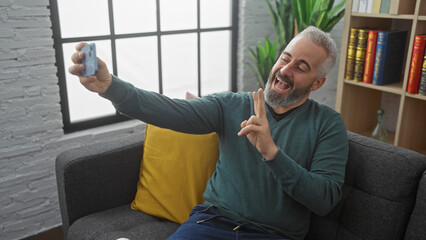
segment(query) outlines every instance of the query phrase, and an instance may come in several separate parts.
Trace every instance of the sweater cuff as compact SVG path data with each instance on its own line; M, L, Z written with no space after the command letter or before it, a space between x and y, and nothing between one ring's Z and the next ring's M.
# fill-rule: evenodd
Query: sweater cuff
M291 178L291 176L297 172L300 167L300 165L299 165L280 149L279 150L274 159L269 160L263 159L265 162L269 167L275 176L282 178Z
M118 103L120 102L126 97L127 93L128 86L130 83L125 82L121 80L117 77L113 75L110 76L112 76L112 80L111 84L105 93L101 94L99 94L100 96L109 100L113 103Z

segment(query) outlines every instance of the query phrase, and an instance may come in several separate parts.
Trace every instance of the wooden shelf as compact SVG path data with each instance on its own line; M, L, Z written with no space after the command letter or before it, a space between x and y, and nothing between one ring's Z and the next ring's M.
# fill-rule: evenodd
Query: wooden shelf
M380 18L397 19L404 19L411 20L415 19L415 16L410 14L393 15L389 14L381 14L363 13L351 13L352 16L360 17L373 18Z
M421 95L417 94L412 94L406 93L406 96L412 98L418 99L421 100L426 101L426 96Z
M426 33L426 0L394 0L390 0L395 7L391 10L392 14L353 13L348 11L345 16L345 22L343 34L339 67L338 81L336 101L336 108L342 115L348 130L369 137L377 122L377 110L381 108L389 108L384 111L395 115L395 123L391 122L391 131L388 130L389 143L416 151L426 155L426 96L406 93L411 57L415 35ZM401 81L397 83L381 86L345 79L345 71L350 28L355 27L378 29L398 29L407 30L408 34L405 49ZM347 9L352 9L352 0L347 0ZM394 102L391 104L385 101L391 96Z
M352 80L345 79L345 83L350 84L357 86L368 88L390 93L397 94L401 95L403 91L402 90L402 82L394 83L395 84L383 85L384 86L369 84L361 82L357 82Z

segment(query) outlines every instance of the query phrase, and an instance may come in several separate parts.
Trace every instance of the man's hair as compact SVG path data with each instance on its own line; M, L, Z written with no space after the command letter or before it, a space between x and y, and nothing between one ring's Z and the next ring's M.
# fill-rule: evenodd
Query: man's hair
M318 28L313 26L309 26L297 35L296 37L302 37L312 42L317 45L324 47L327 53L327 57L325 61L319 66L318 73L317 77L327 76L326 75L332 68L336 62L337 56L337 49L335 41L332 38L330 33L327 33Z

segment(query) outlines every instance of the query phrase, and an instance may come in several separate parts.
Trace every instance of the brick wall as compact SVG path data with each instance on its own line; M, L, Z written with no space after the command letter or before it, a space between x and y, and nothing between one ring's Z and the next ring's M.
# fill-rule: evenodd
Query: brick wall
M94 142L101 142L134 134L143 134L143 124L133 121L65 135L62 128L58 82L50 19L49 0L0 0L0 239L14 240L30 236L61 225L54 168L54 162L57 154L67 149ZM240 14L238 87L239 91L248 91L257 88L255 79L245 63L249 60L247 48L253 46L266 35L274 33L265 1L253 0L240 0ZM335 92L327 93L326 99L335 97Z
M64 135L62 128L62 120L58 82L50 19L49 0L0 0L0 239L20 239L52 228L61 224L58 202L54 164L55 158L58 153L70 148L93 142L102 142L132 134L143 134L144 128L141 123L134 121L72 134Z

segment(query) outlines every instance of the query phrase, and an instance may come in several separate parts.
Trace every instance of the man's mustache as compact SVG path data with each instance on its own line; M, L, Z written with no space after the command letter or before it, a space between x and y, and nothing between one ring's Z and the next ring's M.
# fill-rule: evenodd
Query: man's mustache
M280 79L284 82L289 85L291 89L293 88L294 84L292 81L291 82L288 76L285 76L283 75L279 72L281 71L277 71L274 76L275 78L279 78Z

